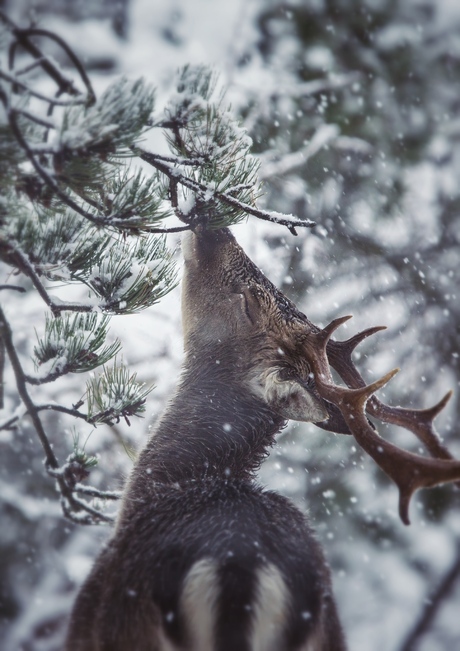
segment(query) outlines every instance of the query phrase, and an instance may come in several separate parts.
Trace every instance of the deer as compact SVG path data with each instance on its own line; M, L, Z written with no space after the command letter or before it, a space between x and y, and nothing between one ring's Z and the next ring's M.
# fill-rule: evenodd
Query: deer
M258 485L255 474L287 420L311 422L326 430L352 436L398 486L400 518L407 524L410 497L417 489L460 480L460 464L442 444L432 422L449 401L450 393L431 409L413 410L388 406L373 395L391 379L395 370L367 386L351 358L358 343L381 330L381 326L369 328L344 341L332 339L333 332L350 317L339 317L322 329L314 325L251 261L228 228L210 229L201 223L183 236L182 248L185 264L182 292L184 360L177 388L136 462L126 486L115 529L78 594L70 619L65 649L69 651L344 651L347 647L332 588L331 571L307 517L285 497ZM407 428L425 444L431 457L402 450L380 436L371 418ZM330 369L334 369L345 384L335 384Z

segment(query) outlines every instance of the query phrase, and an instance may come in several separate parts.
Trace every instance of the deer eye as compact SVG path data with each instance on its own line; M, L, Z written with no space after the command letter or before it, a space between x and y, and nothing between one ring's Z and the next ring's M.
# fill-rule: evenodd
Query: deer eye
M278 374L279 378L283 381L293 380L297 380L297 375L294 369L290 367L283 367L279 372Z

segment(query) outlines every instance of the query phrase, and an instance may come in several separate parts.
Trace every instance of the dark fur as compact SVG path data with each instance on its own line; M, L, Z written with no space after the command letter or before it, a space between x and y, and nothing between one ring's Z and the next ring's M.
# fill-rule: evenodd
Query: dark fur
M215 651L251 651L248 642L251 626L251 609L254 604L256 571L268 563L277 567L290 594L290 604L279 651L296 651L311 635L316 641L313 651L345 651L345 645L331 592L329 571L320 548L303 514L286 499L255 485L254 474L285 421L270 406L250 391L244 380L261 365L272 362L278 345L283 345L289 358L287 342L270 339L272 330L265 332L266 325L258 323L246 332L239 329L241 316L234 307L216 319L216 312L225 311L227 304L208 306L200 302L209 290L206 284L193 288L205 271L221 293L215 300L227 300L232 301L248 277L264 290L273 291L261 283L259 272L224 230L222 242L206 242L205 263L196 251L198 270L188 269L185 297L185 322L186 360L178 389L148 444L139 457L127 487L115 534L100 556L76 601L68 634L66 651L159 651L159 629L180 649L189 649L187 627L179 603L185 576L197 561L211 558L218 568L219 596L215 611ZM232 254L235 273L219 278L213 264L227 272L225 254ZM283 305L283 314L274 314L283 332L284 312L289 303L276 289L275 300ZM272 309L269 295L260 294L261 315ZM248 322L252 322L255 306L242 306L241 311L249 309Z

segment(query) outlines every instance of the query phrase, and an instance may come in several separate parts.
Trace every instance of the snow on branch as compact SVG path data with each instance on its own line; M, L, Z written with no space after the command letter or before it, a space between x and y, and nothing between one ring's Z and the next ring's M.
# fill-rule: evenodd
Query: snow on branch
M42 420L43 412L52 411L94 426L110 425L143 415L149 390L118 360L122 343L109 340L109 316L133 314L156 303L177 285L175 263L162 235L192 229L199 224L212 228L228 227L250 216L287 227L295 235L298 227L312 227L313 222L257 207L260 190L259 160L250 154L252 140L224 104L215 73L202 66L186 66L178 72L176 88L162 114L155 114L155 89L143 79L118 78L97 98L83 64L60 35L34 26L22 28L0 11L0 18L9 55L0 68L0 101L4 114L0 144L0 260L15 273L25 276L49 311L34 350L35 373L26 373L14 341L15 335L6 315L0 308L0 337L13 371L22 407L1 422L0 429L11 434L25 416L31 419L45 454L45 469L56 481L63 511L71 520L86 524L112 522L113 516L100 505L117 496L83 484L95 462L77 446L62 466ZM74 405L35 402L32 388L59 381L66 374L92 372L79 402ZM162 128L169 155L147 151L141 144L148 129ZM65 71L47 52L49 44L63 52L69 64ZM80 286L84 300L72 300L64 290L71 284ZM310 144L310 152L333 136L319 133ZM12 289L19 294L24 288L5 284L0 289Z

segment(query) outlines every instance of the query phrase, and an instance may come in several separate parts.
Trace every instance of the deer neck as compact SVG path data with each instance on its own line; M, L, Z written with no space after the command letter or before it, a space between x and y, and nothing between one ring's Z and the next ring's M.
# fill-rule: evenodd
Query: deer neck
M201 354L188 354L177 390L141 455L133 472L133 481L137 477L144 482L148 476L152 482L177 483L216 478L250 480L272 444L276 434L284 424L284 420L276 414L242 382L241 378L247 376L248 369L244 366L249 355L235 355L230 359L226 351L216 348Z

